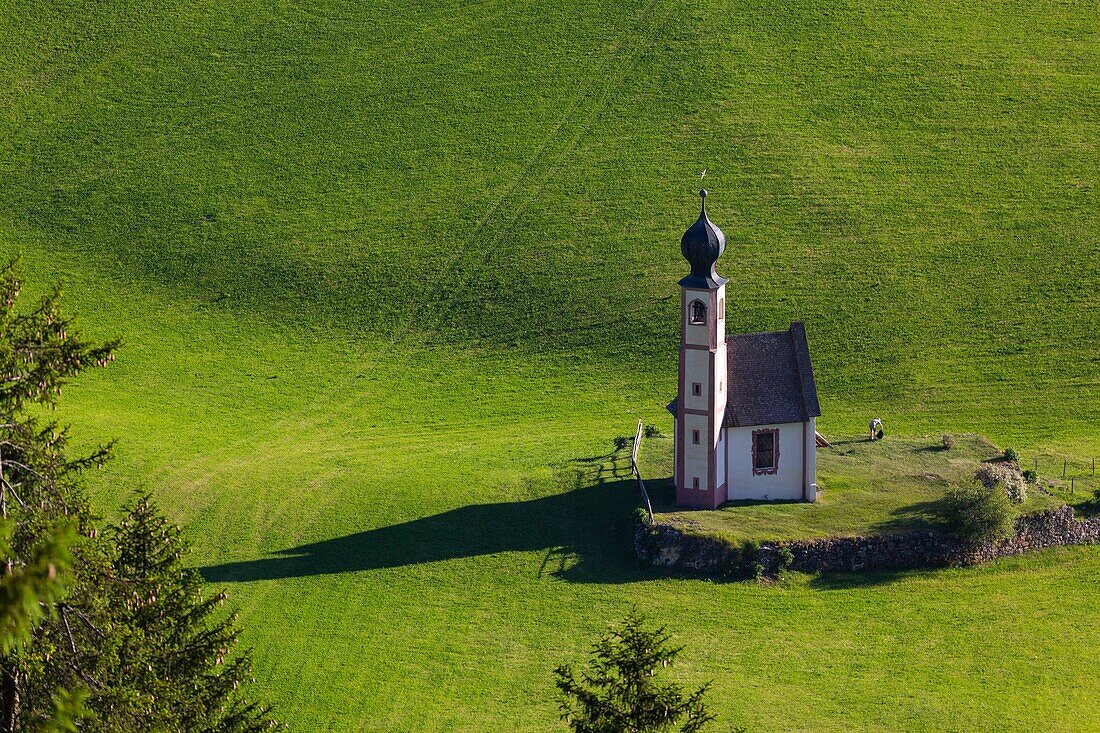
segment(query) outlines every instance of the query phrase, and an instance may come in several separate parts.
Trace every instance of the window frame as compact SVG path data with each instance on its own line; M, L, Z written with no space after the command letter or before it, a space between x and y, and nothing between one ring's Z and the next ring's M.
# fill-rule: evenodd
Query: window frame
M763 428L752 431L751 452L751 463L753 475L773 475L777 474L779 461L779 428ZM758 439L765 435L772 435L771 466L758 466Z

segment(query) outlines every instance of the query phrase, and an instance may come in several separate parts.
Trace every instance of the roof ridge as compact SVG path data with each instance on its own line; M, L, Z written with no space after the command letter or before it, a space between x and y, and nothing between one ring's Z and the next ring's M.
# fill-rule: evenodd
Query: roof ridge
M789 329L784 330L741 333L727 334L726 339L727 341L733 338L746 337L755 337L772 335L781 336L789 334Z
M799 344L795 332L795 327L797 322L792 321L787 333L791 341L791 346L794 357L795 365L799 377L798 381L803 409L808 421L810 412L806 397L805 380ZM804 324L802 324L804 333Z
M809 349L804 321L792 321L790 330L797 368L799 373L800 387L807 419L820 415L820 409Z

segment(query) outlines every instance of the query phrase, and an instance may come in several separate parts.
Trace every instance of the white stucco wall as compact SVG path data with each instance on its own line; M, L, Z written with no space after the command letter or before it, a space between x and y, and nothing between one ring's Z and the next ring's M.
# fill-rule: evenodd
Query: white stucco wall
M682 352L684 364L684 405L685 409L704 410L708 409L709 401L707 396L710 364L710 352L705 350L687 349ZM698 397L693 394L692 387L693 383L701 384L701 393Z
M709 477L709 458L711 454L711 446L708 437L708 418L704 415L685 414L683 419L685 428L684 437L685 444L684 457L684 481L686 487L691 487L693 477L699 477L700 489L706 489ZM694 444L692 440L692 430L699 430L700 440L699 444Z
M728 500L801 500L803 496L803 458L814 459L814 430L812 421L804 426L802 422L723 429L727 442ZM775 428L779 430L778 439L779 458L777 472L773 475L763 474L754 476L752 468L752 431L764 428ZM807 483L816 481L812 463L807 463Z
M684 367L684 408L694 410L707 410L712 408L723 413L726 402L726 345L723 341L716 350L687 349L683 351ZM692 388L693 383L700 384L700 395L694 395ZM711 382L711 367L713 361L714 367L714 387ZM711 395L712 389L716 393Z

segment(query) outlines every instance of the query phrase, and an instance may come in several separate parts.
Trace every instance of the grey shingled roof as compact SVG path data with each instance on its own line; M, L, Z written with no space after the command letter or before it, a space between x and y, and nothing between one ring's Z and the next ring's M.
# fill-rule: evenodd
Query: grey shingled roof
M727 336L727 407L723 423L726 428L805 421L821 415L804 324L797 321L786 331ZM677 414L677 399L667 406L673 414Z

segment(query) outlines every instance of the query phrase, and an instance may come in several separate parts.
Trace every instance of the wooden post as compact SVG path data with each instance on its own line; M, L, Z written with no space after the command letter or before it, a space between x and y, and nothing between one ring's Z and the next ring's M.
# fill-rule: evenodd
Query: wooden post
M1063 464L1063 469L1062 478L1066 478L1067 467L1068 459L1064 459Z
M650 526L654 521L654 515L651 502L638 467L637 458L643 433L643 424L641 419L639 419L632 449L631 460L631 467L632 473L636 476L641 495L650 520Z
M635 436L634 443L632 450L631 459L632 471L638 474L637 463L637 459L643 432L643 424L641 419L638 419L638 423Z

